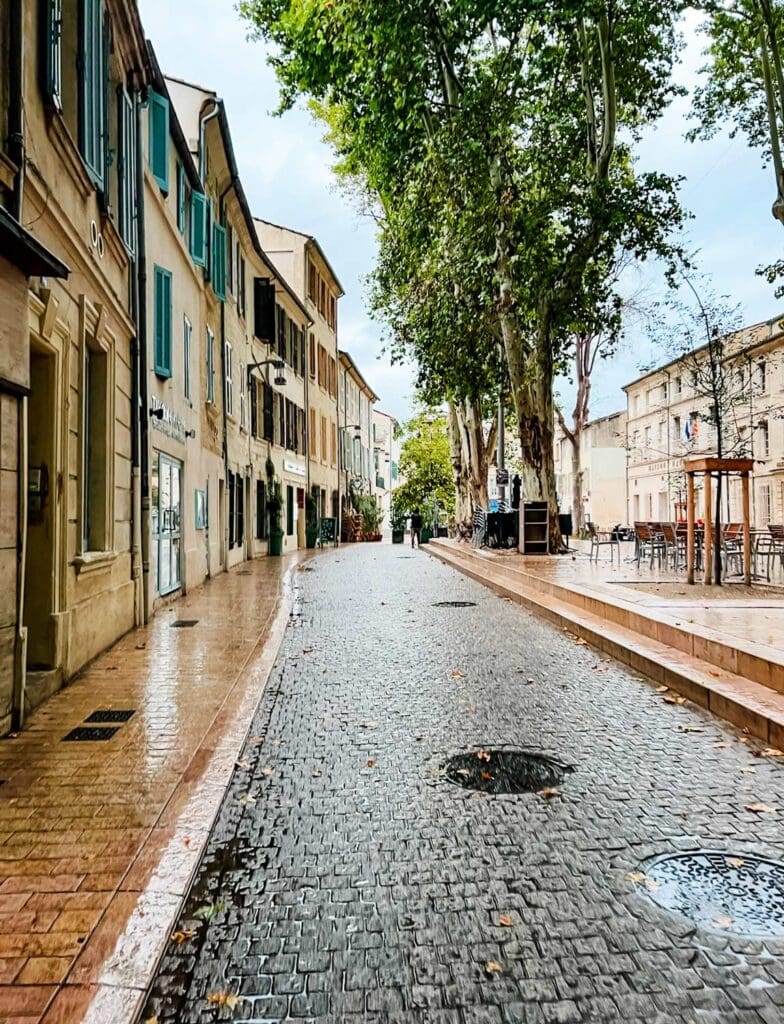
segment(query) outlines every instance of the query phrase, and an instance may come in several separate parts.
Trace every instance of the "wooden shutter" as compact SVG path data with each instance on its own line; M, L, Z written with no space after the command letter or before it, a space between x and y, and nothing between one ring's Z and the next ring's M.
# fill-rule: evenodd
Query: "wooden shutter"
M62 84L62 0L44 0L45 23L42 35L43 52L41 81L45 102L60 112L62 108L61 96Z
M214 222L212 229L211 268L211 281L216 296L223 301L226 297L226 232L224 226Z
M149 165L155 179L161 189L166 193L169 189L169 103L168 99L150 89L149 94Z
M168 271L156 266L154 270L154 365L155 373L161 377L171 377L172 369L172 300L171 275Z
M285 311L282 307L277 306L278 326L278 355L285 361L286 359L286 323L287 317Z
M250 421L251 436L258 437L258 404L257 383L255 379L251 376L249 380L250 402L250 410L251 414Z
M265 441L274 442L274 419L273 392L271 387L265 383L262 386L263 428L263 437Z
M185 171L181 162L178 159L176 167L177 207L177 225L180 232L184 233L186 221Z
M190 250L194 263L204 268L206 260L206 198L204 194L194 191L191 196L191 227Z
M137 147L135 114L133 100L121 86L118 90L118 125L119 147L118 161L119 229L120 235L130 253L134 255L136 248L136 159Z
M104 33L104 17L102 0L84 0L80 54L81 71L80 82L80 149L91 177L101 189L104 185L105 161L105 119L107 70L106 65L106 41Z

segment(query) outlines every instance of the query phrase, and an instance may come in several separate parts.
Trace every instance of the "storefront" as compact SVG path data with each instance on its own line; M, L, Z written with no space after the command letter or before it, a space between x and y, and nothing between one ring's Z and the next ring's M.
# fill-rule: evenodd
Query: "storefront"
M151 471L150 507L152 537L151 566L156 595L162 597L179 589L182 585L182 485L183 463L159 451L153 451Z

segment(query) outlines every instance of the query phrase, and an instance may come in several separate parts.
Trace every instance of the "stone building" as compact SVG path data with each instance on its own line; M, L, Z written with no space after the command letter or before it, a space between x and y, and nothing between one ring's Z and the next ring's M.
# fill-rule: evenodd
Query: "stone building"
M671 361L626 385L628 420L628 522L684 518L685 484L682 470L683 458L716 453L716 432L710 408L712 402L698 382L708 354L707 345L692 354ZM777 318L739 330L726 337L723 344L732 409L725 412L725 453L753 457L752 524L759 528L784 521L784 324ZM724 497L723 520L739 521L741 517L741 497L739 481L733 481Z
M377 409L373 409L372 416L373 450L376 497L383 515L383 527L388 533L391 529L391 509L393 493L399 485L399 468L401 444L398 421L389 414Z
M339 424L341 517L350 504L352 494L374 495L376 491L372 435L373 407L379 398L365 380L349 353L339 350L338 406Z
M338 305L344 291L320 244L314 237L257 218L256 225L264 251L286 278L307 310L310 320L308 335L308 372L305 383L305 401L308 412L308 489L316 500L316 515L336 518L338 514L338 424L337 420L338 364Z
M582 432L580 448L580 489L584 522L594 522L600 529L607 529L617 524L626 523L626 411L622 411L590 421ZM574 482L573 445L556 421L554 429L554 458L559 509L563 513L571 513L576 530L577 518L574 507Z

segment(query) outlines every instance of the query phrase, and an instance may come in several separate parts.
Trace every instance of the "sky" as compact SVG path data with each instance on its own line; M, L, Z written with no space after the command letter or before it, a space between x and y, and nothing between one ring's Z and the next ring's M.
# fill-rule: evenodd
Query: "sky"
M380 399L377 406L404 421L414 402L411 367L390 365L388 357L381 354L383 326L371 320L366 311L364 278L374 266L375 229L337 189L331 170L331 152L322 140L322 131L307 111L300 108L275 118L279 90L263 44L248 39L247 27L235 10L234 0L139 0L143 23L164 72L214 90L225 101L242 182L255 215L317 236L346 292L340 304L339 345L350 352ZM760 155L748 149L742 136L731 141L725 132L709 142L687 143L689 99L677 99L657 126L647 132L639 147L639 167L685 177L680 197L693 216L687 227L689 248L700 252L699 265L711 278L714 289L740 305L743 322L758 322L784 311L773 295L773 288L753 272L780 257L784 232L769 212L775 192L771 170L763 168ZM632 329L615 357L602 363L594 379L591 416L602 416L626 406L621 386L635 378L641 365L663 360L641 329ZM694 17L686 23L687 46L677 78L690 89L697 82L702 42ZM651 301L665 292L660 266L643 264L635 275ZM571 391L568 382L560 382L559 393L568 406Z

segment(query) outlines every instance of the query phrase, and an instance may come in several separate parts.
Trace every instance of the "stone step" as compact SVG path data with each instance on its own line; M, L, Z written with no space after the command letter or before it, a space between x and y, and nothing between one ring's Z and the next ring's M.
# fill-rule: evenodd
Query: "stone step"
M576 606L570 602L521 584L519 577L528 575L472 553L472 549L430 541L424 548L433 556L493 590L497 594L546 617L556 625L582 638L595 647L647 676L655 682L668 687L778 749L784 749L784 696L762 684L623 626L596 613Z
M505 564L503 557L485 550L479 551L467 545L439 539L430 542L431 553L446 552L462 564L477 566L514 587L537 592L548 600L554 598L630 630L636 635L662 643L683 653L784 694L784 659L780 653L757 643L748 643L741 649L730 640L693 622L683 626L673 618L664 619L649 607L626 602L620 597L609 597L599 589L578 581L568 586L513 565Z

